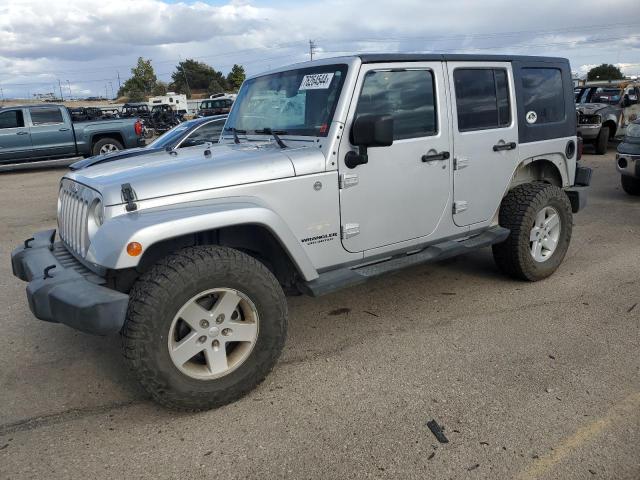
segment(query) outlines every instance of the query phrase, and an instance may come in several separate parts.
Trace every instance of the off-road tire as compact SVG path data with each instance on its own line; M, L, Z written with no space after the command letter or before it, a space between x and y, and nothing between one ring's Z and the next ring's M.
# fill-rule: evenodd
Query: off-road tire
M509 229L510 233L506 240L492 247L494 259L500 270L513 278L530 281L536 281L546 278L556 270L564 258L570 242L572 230L572 212L569 200L563 190L555 186L543 183L528 183L513 188L502 201L499 213L499 225ZM530 232L533 227L537 213L546 206L551 206L559 213L561 224L561 231L557 246L550 258L543 262L537 262L531 254L530 239Z
M610 132L609 127L602 126L596 140L595 147L596 154L603 155L607 153Z
M106 137L100 139L93 144L92 149L92 155L97 156L95 155L100 155L100 151L103 146L110 144L114 146L119 150L123 150L124 148L122 144L118 140L111 138Z
M640 178L637 178L625 175L621 175L621 184L623 189L627 194L635 196L640 196Z
M284 294L273 274L262 264L251 256L233 249L219 246L197 246L183 249L160 260L135 283L131 291L127 316L122 332L124 356L142 385L155 401L171 409L187 411L198 411L221 406L237 400L262 382L275 364L285 343L287 330L287 306ZM184 303L202 291L219 287L231 288L242 292L251 299L259 314L259 334L251 353L239 367L222 377L210 380L194 379L180 372L170 358L167 335L174 317Z

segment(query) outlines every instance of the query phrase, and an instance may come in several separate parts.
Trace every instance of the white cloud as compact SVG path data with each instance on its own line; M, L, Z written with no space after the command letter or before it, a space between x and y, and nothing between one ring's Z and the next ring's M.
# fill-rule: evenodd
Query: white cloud
M629 24L640 17L640 2L636 0L608 0L606 11L625 12L624 16L601 16L602 0L582 0L579 9L567 2L560 4L553 0L531 0L516 2L508 0L461 0L445 2L438 0L374 0L277 2L268 7L245 0L234 0L222 5L211 5L202 2L169 4L156 0L67 0L63 3L43 0L3 0L0 6L0 83L6 91L25 92L42 87L50 90L50 83L68 79L82 89L103 93L105 83L117 81L117 71L124 79L138 56L152 58L159 77L167 81L179 58L196 57L226 72L233 63L243 63L253 73L276 66L307 59L309 38L317 41L320 56L359 51L467 51L477 53L512 53L568 56L577 71L589 64L623 62L629 73L640 71L640 21L634 26Z

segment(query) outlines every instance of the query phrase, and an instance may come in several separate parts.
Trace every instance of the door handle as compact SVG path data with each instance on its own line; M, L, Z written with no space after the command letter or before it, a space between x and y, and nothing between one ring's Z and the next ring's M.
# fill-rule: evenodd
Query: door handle
M17 135L28 135L29 132L24 131L20 131L15 134Z
M61 132L68 131L71 129L67 128L60 128L59 131Z
M493 151L495 152L509 150L515 149L517 145L515 142L508 142L510 143L498 144L494 145L493 147Z
M450 153L447 151L443 151L438 153L432 153L434 154L428 153L426 154L421 157L422 162L429 162L433 161L446 160L450 158Z

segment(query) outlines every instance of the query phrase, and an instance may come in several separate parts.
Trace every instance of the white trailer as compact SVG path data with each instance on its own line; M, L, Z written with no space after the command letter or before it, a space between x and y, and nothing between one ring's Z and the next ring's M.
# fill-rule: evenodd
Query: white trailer
M188 111L188 106L187 99L186 95L182 94L177 94L174 92L168 92L166 95L150 97L148 102L151 108L156 105L161 105L165 104L170 106L174 110L178 113L182 114L186 114Z

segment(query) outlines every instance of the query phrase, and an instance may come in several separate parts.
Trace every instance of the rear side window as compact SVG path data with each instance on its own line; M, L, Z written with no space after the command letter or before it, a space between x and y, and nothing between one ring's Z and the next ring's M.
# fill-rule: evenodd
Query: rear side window
M355 116L367 114L387 114L392 116L394 120L394 140L420 137L434 135L437 131L436 112L434 96L434 83L432 71L424 70L403 70L399 71L370 71L366 75Z
M0 129L17 128L24 127L23 115L21 110L13 110L0 113Z
M508 126L511 122L511 113L509 95L509 89L506 71L502 69L455 69L454 77L458 123L458 130L465 131L499 128Z
M560 69L552 68L522 68L522 90L523 106L525 114L525 119L528 124L542 124L565 121L565 102L561 71Z
M57 123L63 123L63 119L61 111L57 108L43 107L29 109L30 113L33 126L34 125L39 125Z

